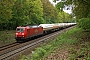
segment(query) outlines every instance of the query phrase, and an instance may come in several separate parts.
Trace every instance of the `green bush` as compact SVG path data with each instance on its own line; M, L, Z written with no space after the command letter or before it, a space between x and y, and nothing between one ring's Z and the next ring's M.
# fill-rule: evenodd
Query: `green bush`
M78 25L80 27L85 30L90 31L90 18L83 18L79 20Z
M35 60L39 60L45 55L46 51L45 49L41 48L36 48L36 50L32 55L32 59Z
M29 58L24 55L22 56L21 54L21 60L31 60Z

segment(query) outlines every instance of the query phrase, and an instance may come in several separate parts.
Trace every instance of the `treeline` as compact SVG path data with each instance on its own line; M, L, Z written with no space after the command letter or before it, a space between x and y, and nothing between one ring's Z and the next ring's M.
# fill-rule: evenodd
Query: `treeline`
M22 25L20 26L27 24L33 24L38 22L38 25L40 23L44 23L44 20L42 16L43 16L43 9L42 2L39 0L0 0L0 9L1 7L0 12L0 29L3 29L1 30L6 29L15 29L16 27Z
M30 24L34 24L49 23L54 23L67 22L71 22L71 18L72 16L62 11L63 12L56 10L58 9L54 7L49 1L50 0L0 0L0 30L9 30L14 29L18 26L21 26Z

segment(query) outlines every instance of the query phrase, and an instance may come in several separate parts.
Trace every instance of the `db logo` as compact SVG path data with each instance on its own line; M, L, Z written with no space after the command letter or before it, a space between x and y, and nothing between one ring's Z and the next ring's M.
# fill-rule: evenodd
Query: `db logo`
M38 30L35 30L35 32L38 32Z

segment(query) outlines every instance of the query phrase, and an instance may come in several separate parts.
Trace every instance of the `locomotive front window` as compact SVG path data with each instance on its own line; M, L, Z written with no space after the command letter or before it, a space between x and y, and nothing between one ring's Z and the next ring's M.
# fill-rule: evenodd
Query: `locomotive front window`
M17 28L17 32L24 32L24 29L22 28Z

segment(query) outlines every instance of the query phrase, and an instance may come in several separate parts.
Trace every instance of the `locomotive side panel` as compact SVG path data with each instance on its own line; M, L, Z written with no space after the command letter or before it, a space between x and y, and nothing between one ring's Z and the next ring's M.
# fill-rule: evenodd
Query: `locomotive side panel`
M27 38L33 37L39 35L43 33L43 28L41 27L36 27L38 28L33 28L27 29Z
M25 37L29 38L30 34L30 29L27 29L27 36Z

